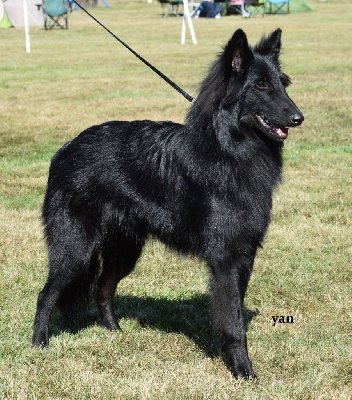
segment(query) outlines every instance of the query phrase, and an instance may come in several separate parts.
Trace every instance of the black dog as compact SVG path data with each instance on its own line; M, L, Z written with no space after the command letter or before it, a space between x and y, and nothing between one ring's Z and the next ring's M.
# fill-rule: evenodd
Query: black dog
M152 234L179 251L195 254L208 263L215 327L219 333L224 354L234 376L255 377L248 355L242 309L245 294L257 249L263 239L270 220L273 192L281 178L283 141L288 136L288 128L300 125L304 117L284 90L291 80L280 70L281 29L260 41L253 49L249 47L245 33L241 30L236 31L212 67L201 87L199 95L190 109L184 125L168 122L137 121L129 122L114 121L90 128L62 147L52 160L43 211L43 216L49 256L49 273L47 283L39 295L34 326L33 346L48 346L48 324L53 308L57 305L66 311L88 298L97 279L96 299L99 312L98 323L112 330L120 328L113 311L113 299L118 282L132 271L148 235Z

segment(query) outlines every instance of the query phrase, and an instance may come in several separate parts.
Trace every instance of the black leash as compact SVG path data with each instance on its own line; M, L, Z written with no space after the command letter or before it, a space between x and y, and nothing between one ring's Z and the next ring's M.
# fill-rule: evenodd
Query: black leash
M159 76L182 95L189 101L191 102L195 99L191 96L176 84L169 78L160 71L141 56L112 32L91 14L75 0L71 1L81 9L112 36L118 41L125 47L141 61L151 69Z

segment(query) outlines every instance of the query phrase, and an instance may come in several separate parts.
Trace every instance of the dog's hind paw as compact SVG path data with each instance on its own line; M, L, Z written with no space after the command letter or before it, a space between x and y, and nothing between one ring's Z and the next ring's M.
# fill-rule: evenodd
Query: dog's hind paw
M122 331L122 330L119 324L116 319L117 318L111 317L112 318L103 317L99 317L97 320L97 324L109 330L113 331L117 330Z

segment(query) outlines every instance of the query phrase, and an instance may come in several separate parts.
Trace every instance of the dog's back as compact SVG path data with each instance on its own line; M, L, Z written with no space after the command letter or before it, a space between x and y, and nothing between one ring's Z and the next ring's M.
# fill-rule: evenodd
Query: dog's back
M196 225L197 216L202 208L207 188L197 183L192 168L192 154L187 143L188 132L184 126L170 122L137 121L131 122L112 121L86 130L59 151L52 160L43 210L44 225L48 231L46 235L49 239L51 223L58 211L62 213L62 207L66 208L71 217L74 214L95 230L94 237L102 241L107 231L107 226L114 225L118 220L118 228L123 232L144 240L147 234L154 234L174 247L188 247L187 251L195 251L194 244L200 232L194 234L195 240L186 238L192 233L192 224ZM60 201L60 210L56 205Z

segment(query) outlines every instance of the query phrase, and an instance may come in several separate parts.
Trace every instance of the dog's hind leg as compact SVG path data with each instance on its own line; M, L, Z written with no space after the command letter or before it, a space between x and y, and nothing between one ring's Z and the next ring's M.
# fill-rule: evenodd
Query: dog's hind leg
M121 236L116 237L113 242L109 237L109 242L105 244L102 251L103 263L103 269L98 281L98 290L96 299L99 313L98 320L98 324L112 330L121 329L116 319L113 307L113 300L117 285L119 281L129 274L133 269L141 253L144 242L140 242L129 238Z
M60 284L52 280L50 282L49 279L45 286L38 296L37 308L34 325L34 331L32 339L32 345L35 347L44 346L48 346L49 342L48 326L51 314L57 302L61 292Z
M71 251L71 258L65 262L69 265L68 269L64 267L64 260L60 265L60 269L54 266L55 262L50 263L48 279L43 289L38 296L37 308L34 325L34 331L32 339L32 345L36 347L43 346L48 346L49 342L48 327L51 315L53 310L56 305L66 314L79 310L88 303L98 266L96 260L97 256L93 255L91 259L85 260L73 257Z
M87 224L71 216L70 218L62 218L57 221L52 219L46 232L47 236L49 259L49 269L47 281L43 289L38 296L37 308L34 325L34 331L32 339L32 343L34 347L44 346L48 346L49 341L48 328L50 317L55 306L58 305L63 312L68 314L73 311L78 310L88 303L98 270L99 265L97 261L97 246L98 238L94 235L90 235L91 231L88 230Z

